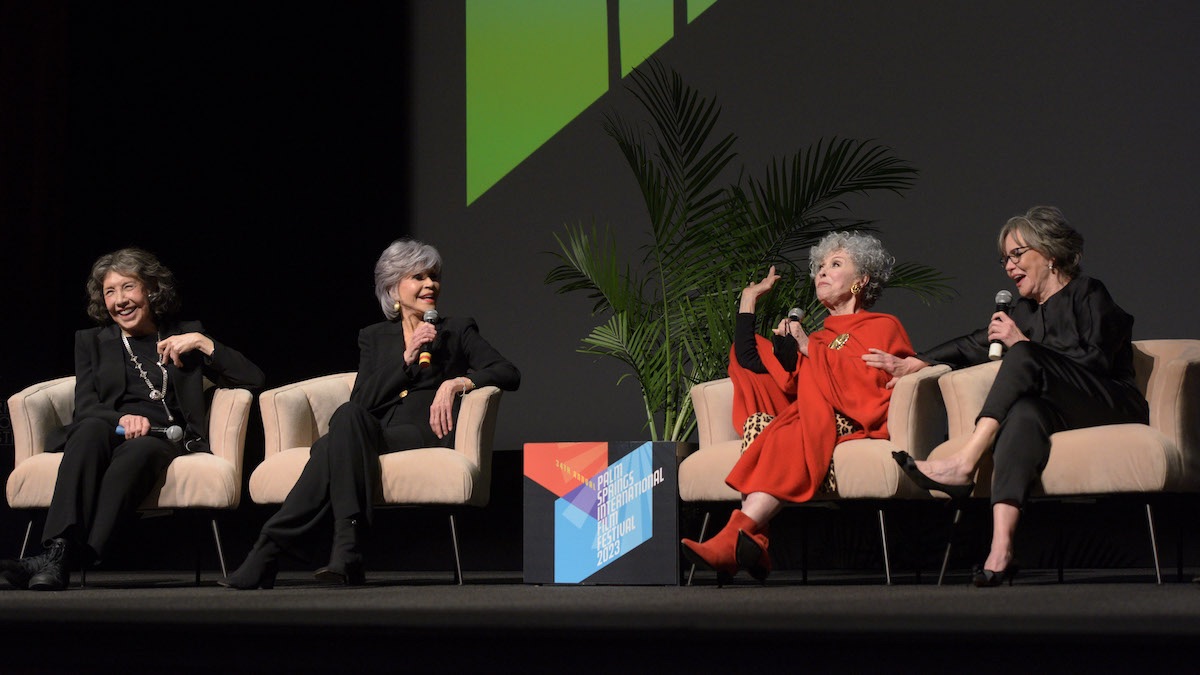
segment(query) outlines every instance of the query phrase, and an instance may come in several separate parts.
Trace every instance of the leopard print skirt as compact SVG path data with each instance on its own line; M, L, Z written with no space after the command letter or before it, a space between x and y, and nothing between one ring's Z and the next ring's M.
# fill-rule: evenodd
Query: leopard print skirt
M771 415L759 412L749 416L743 425L741 451L743 452L770 423L775 418ZM836 434L839 439L861 429L854 421L835 411ZM832 459L828 471L817 492L827 494L837 494L837 482Z

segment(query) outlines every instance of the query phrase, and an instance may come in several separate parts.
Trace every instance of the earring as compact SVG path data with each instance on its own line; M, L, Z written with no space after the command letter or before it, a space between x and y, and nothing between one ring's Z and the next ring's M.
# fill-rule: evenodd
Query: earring
M1053 272L1054 270L1054 265L1053 261L1052 261L1048 263L1048 267L1049 271Z
M399 312L401 308L401 304L399 301L395 301L393 305L393 307L394 311Z
M862 289L862 285L856 281L852 285L850 289L853 295L858 295Z

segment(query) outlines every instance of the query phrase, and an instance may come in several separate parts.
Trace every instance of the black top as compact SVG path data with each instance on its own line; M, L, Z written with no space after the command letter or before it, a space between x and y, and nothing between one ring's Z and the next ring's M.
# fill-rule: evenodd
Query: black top
M76 331L74 352L76 381L73 422L47 433L46 452L61 451L74 424L86 418L100 418L115 427L123 413L117 408L128 391L127 367L132 365L122 343L120 328L114 324ZM199 451L207 450L208 418L205 381L220 387L237 387L256 392L264 385L265 377L260 369L239 352L214 339L215 349L210 357L196 349L181 355L182 367L167 364L169 376L169 405L180 412L175 423L183 426L186 437L200 439L200 445L189 445ZM162 337L192 332L207 333L199 321L185 321L160 326ZM161 377L161 373L150 374L151 368L157 372L156 355L148 362L143 358L143 364L154 383Z
M764 374L768 372L758 353L756 339L756 317L754 313L742 312L737 315L735 327L735 357L739 366L754 373ZM773 335L773 353L787 371L795 370L799 354L797 341L790 336L781 336Z
M1116 304L1102 282L1085 276L1078 276L1040 305L1032 299L1018 298L1008 314L1030 340L1062 354L1089 371L1134 386L1132 335L1133 318ZM919 359L932 364L945 364L958 368L987 362L989 345L986 327L917 354Z
M117 402L116 408L119 413L139 415L148 418L152 426L166 426L171 422L162 402L151 399L150 389L126 351L125 391ZM128 338L130 348L137 357L147 377L160 393L164 391L163 382L163 371L158 364L159 356L157 352L158 334L149 334L142 336ZM172 416L182 417L168 376L168 385L166 389L166 405L170 407Z
M367 408L385 426L415 424L427 438L434 438L429 422L429 410L438 389L445 380L467 376L477 388L492 385L511 392L519 387L521 377L518 369L482 337L474 319L467 317L443 317L436 321L438 333L431 347L432 358L429 368L404 363L405 339L403 325L397 321L382 322L362 328L358 340L360 355L357 375L351 394L351 400ZM453 431L438 442L451 448L454 440ZM454 412L456 417L461 399L455 397Z

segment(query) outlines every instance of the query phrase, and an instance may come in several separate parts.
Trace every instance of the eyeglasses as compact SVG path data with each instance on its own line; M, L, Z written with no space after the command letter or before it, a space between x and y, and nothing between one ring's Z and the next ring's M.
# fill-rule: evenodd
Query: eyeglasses
M1007 255L1002 255L999 259L999 263L1003 266L1007 265L1008 261L1017 264L1024 253L1032 248L1031 246L1024 246L1012 249Z

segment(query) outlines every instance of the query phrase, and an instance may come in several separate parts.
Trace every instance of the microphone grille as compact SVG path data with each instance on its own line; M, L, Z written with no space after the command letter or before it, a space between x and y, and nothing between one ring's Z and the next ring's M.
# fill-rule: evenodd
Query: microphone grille
M1012 300L1012 295L1010 291L1006 290L1001 290L996 294L995 299L995 304L1009 304Z
M799 321L803 319L805 315L805 310L801 308L795 307L790 309L788 313L788 318L793 321Z
M176 425L172 425L166 429L165 436L172 441L180 441L183 437L183 432L180 426Z
M424 312L423 318L425 322L433 323L437 321L438 317L438 313L435 309L431 309Z

